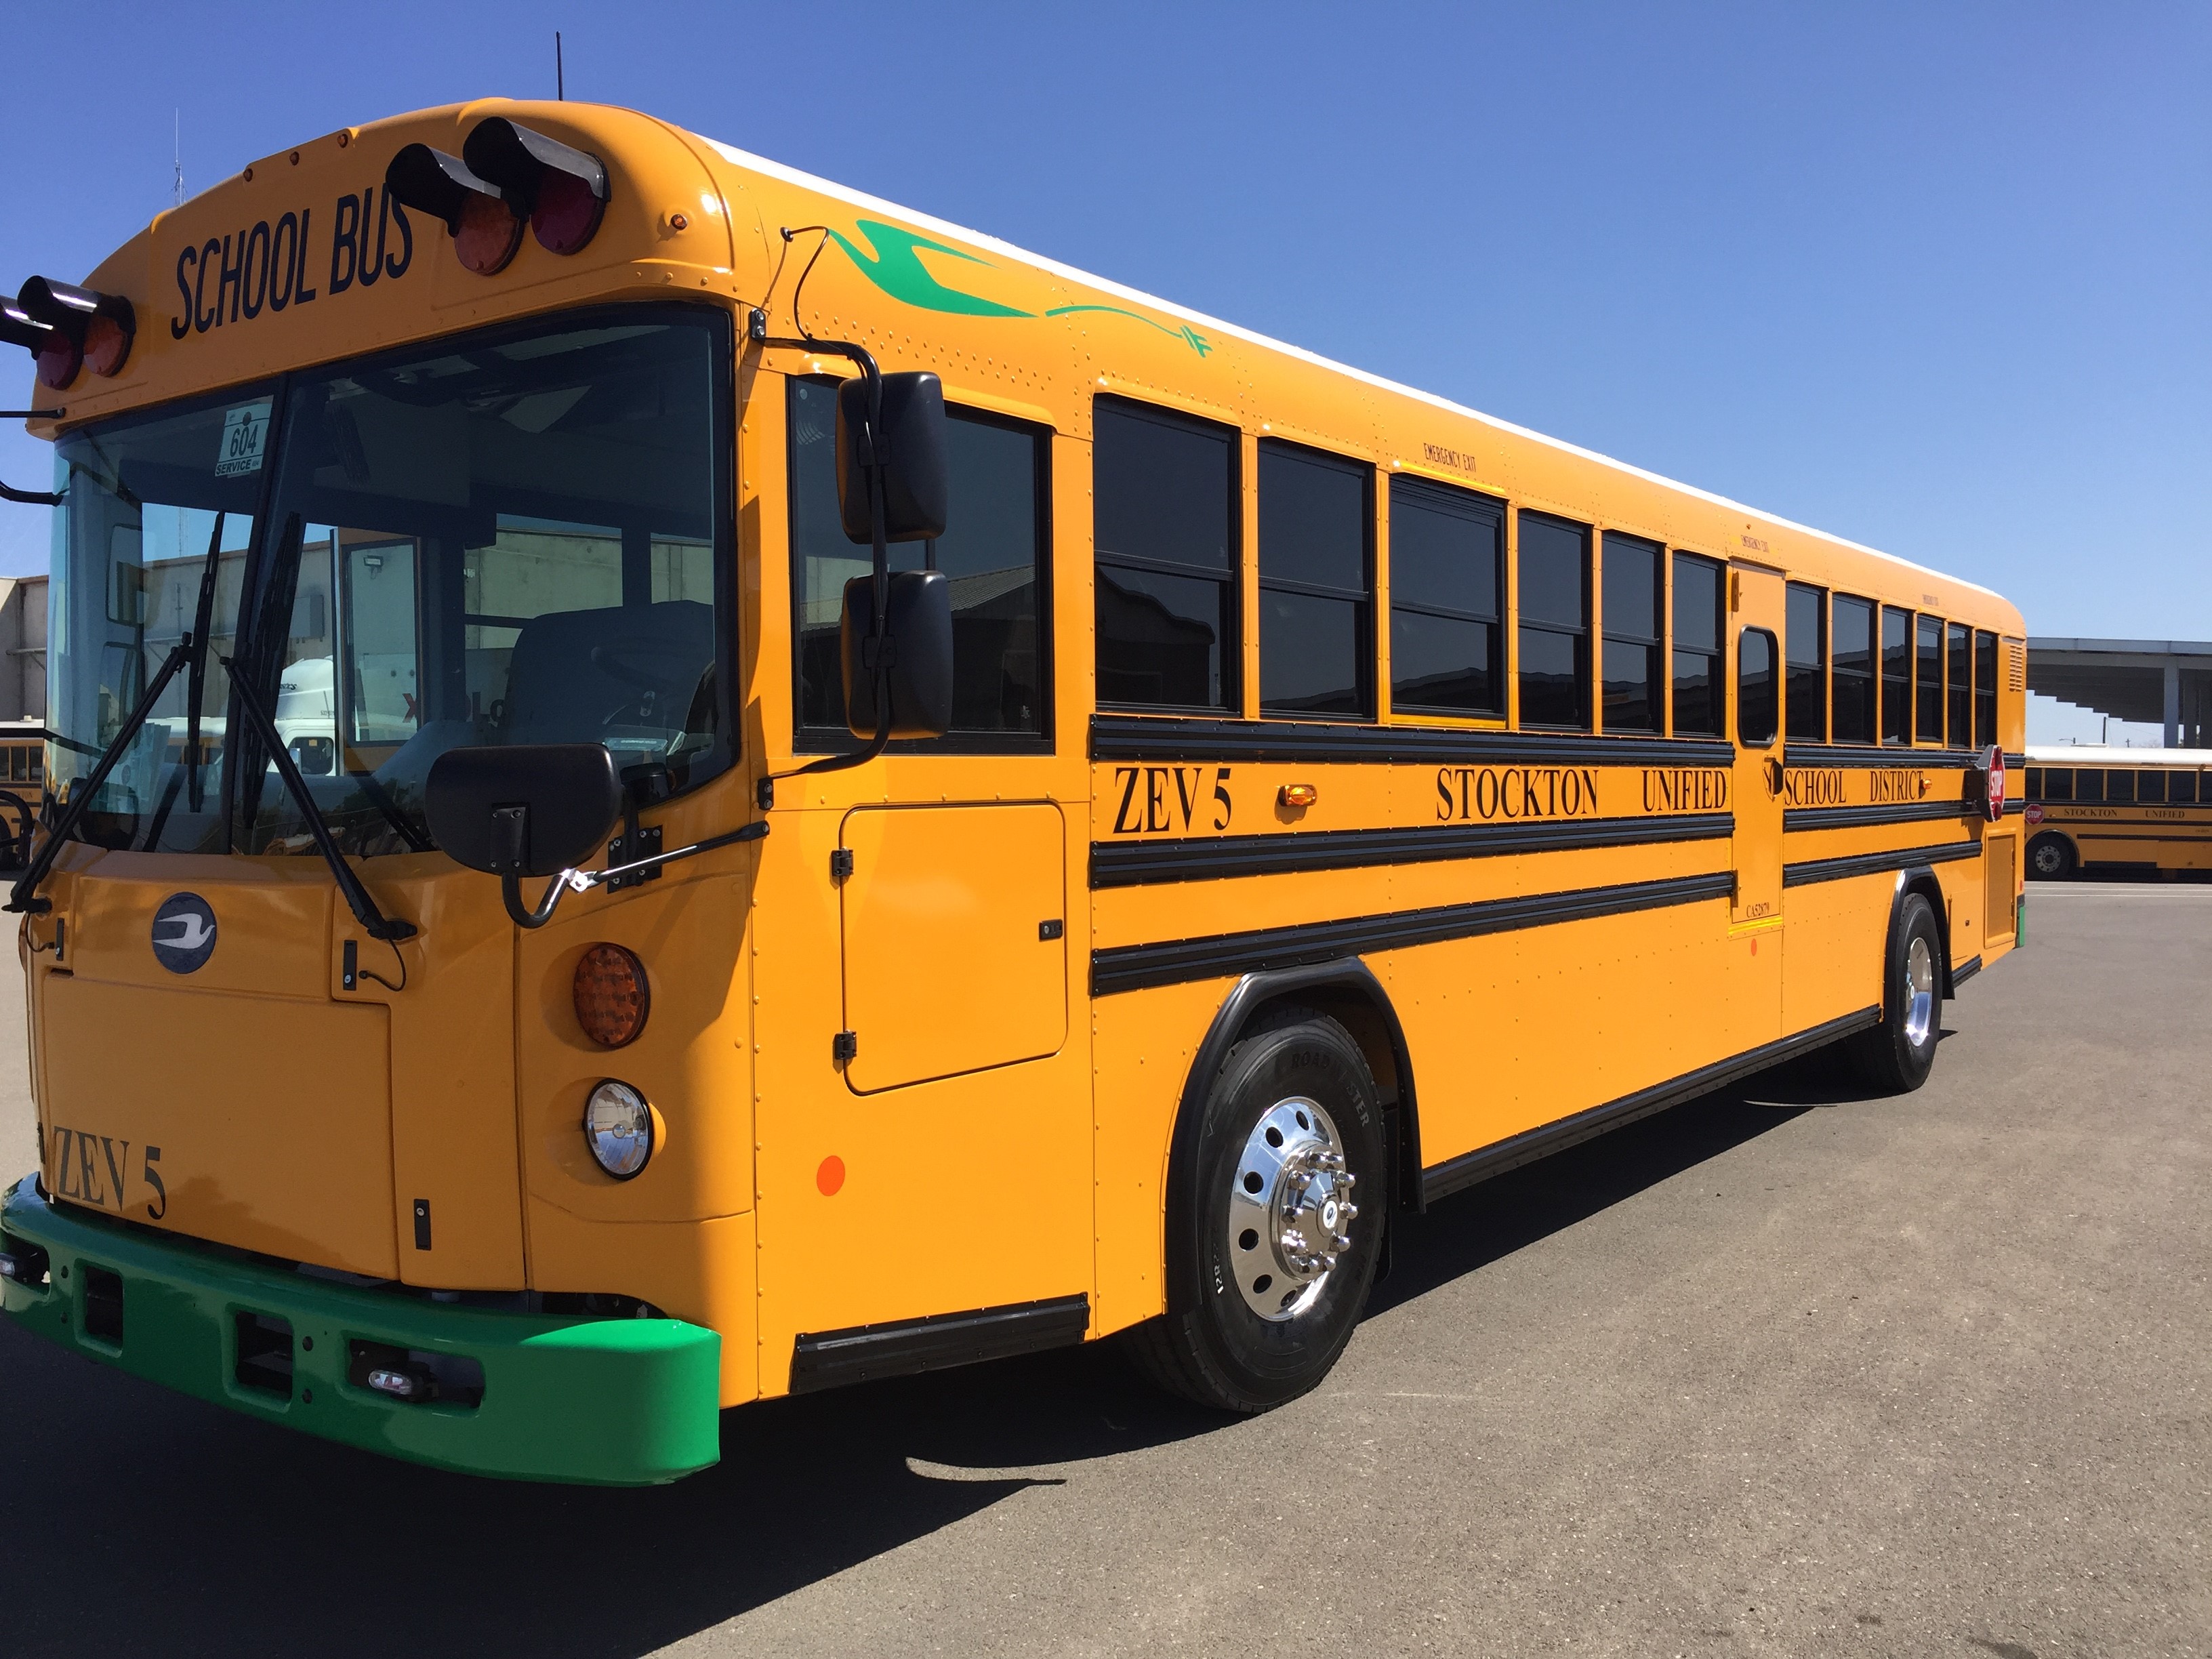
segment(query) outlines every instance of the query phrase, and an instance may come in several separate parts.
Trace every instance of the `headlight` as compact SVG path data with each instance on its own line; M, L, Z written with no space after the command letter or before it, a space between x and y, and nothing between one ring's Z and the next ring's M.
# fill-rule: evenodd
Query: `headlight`
M595 1162L611 1176L627 1180L643 1170L653 1150L653 1113L641 1094L629 1085L609 1079L597 1085L587 1100L582 1127L587 1146Z

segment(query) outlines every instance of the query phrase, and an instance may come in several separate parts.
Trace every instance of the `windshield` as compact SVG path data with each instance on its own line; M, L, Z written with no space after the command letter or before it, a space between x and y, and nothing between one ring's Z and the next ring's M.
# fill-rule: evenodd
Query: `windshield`
M481 336L294 377L279 389L64 443L70 486L57 611L68 646L52 655L53 698L64 777L84 775L193 617L215 545L198 778L187 756L188 679L180 672L101 793L86 833L106 844L171 850L313 851L307 824L231 696L217 654L258 690L322 815L348 853L373 854L429 846L421 798L431 762L457 744L599 742L655 795L688 787L727 766L732 750L717 685L728 600L727 319L702 308L650 307Z

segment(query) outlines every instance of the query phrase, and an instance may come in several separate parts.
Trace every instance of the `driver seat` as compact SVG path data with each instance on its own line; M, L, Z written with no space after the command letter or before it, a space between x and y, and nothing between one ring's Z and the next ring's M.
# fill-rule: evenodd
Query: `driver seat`
M611 716L636 706L644 692L637 682L609 672L594 653L665 683L654 716L672 734L683 727L696 684L716 658L713 606L701 602L672 600L645 605L549 612L531 620L520 629L512 650L498 741L510 744L598 741Z

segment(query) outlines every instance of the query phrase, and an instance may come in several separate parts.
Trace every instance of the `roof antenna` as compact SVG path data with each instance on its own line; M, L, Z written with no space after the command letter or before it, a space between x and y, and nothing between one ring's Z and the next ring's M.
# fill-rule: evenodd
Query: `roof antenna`
M180 110L173 111L173 190L175 204L180 207L185 198L184 176L181 166L180 137Z
M565 100L564 70L563 66L561 31L556 30L556 100Z

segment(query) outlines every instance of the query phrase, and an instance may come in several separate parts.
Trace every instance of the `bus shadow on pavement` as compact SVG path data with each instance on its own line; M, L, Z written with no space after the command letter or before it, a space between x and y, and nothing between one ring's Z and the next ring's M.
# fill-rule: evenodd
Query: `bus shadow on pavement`
M629 1491L477 1480L387 1461L254 1422L111 1371L0 1325L0 1362L13 1431L0 1439L0 1487L10 1511L40 1522L11 1529L10 1577L38 1590L20 1599L9 1620L9 1658L156 1651L180 1656L312 1648L331 1656L520 1652L559 1659L646 1654L969 1517L1078 1462L1206 1435L1237 1420L1158 1395L1105 1344L755 1406L723 1414L721 1463L672 1486ZM1369 1312L1394 1308L1820 1107L1859 1098L1817 1054L1604 1135L1397 1221L1392 1273L1376 1287Z
M1832 1054L1819 1050L1501 1175L1438 1201L1425 1214L1395 1216L1391 1272L1376 1286L1367 1306L1370 1317L1400 1306L1779 1127L1807 1111L1864 1100L1867 1092Z
M0 1325L0 1360L11 1429L0 1441L0 1492L15 1518L8 1565L11 1581L36 1589L11 1611L3 1650L13 1659L116 1653L191 1656L311 1650L334 1656L531 1654L555 1658L641 1655L974 1516L1030 1486L1057 1483L1053 1467L1170 1442L1219 1428L1226 1419L1158 1394L1095 1346L725 1412L720 1465L669 1487L622 1490L491 1482L393 1462L246 1419L107 1370Z

